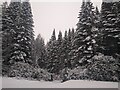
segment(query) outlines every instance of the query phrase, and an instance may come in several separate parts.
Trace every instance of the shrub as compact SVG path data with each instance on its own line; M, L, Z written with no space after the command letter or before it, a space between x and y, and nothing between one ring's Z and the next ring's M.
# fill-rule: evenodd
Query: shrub
M32 77L34 70L34 68L30 65L26 63L16 62L18 63L16 63L13 65L12 65L8 75L10 77L18 77L16 76L20 77L24 77L27 78L28 77Z
M87 69L83 66L78 66L78 67L71 70L72 69L66 69L68 70L63 69L62 71L61 78L64 82L65 78L67 80L83 80L88 79L87 73L86 75Z
M79 80L84 80L88 79L87 73L86 75L87 69L83 66L79 66L76 68L72 69L69 73L69 77L70 79Z
M6 65L2 64L2 76L7 76L8 74L9 69L10 71L10 66L8 65Z
M8 76L11 77L21 77L29 79L43 80L47 80L45 81L49 80L50 76L50 73L49 73L45 70L39 68L35 68L27 63L18 62L16 63L13 65L12 65L10 70L9 71Z
M37 68L35 68L35 72L32 74L35 74L31 77L38 79L36 80L42 80L49 81L51 78L51 74L47 72L48 71L43 69Z
M119 68L117 60L115 59L111 56L105 56L102 54L98 54L100 55L95 55L91 60L90 58L91 63L89 64L87 68L88 68L88 70L87 74L89 77L89 79L101 81L119 81L118 76L118 70Z

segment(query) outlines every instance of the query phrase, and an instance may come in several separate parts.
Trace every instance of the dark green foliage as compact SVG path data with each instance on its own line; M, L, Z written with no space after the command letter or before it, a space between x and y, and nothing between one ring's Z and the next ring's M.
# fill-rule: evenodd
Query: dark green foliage
M67 57L68 61L67 59L67 67L70 68L71 68L71 61L70 57L71 59L70 53L72 49L72 41L74 38L74 29L72 29L72 32L69 28L67 39L68 37L67 44L67 55L68 53Z
M68 55L67 48L68 50L67 43L67 31L65 31L65 34L63 39L62 48L62 53L61 57L62 55L61 66L62 69L66 67L66 64L68 59Z
M22 2L21 6L22 4L21 9L21 16L23 24L22 22L23 29L22 27L23 31L22 33L22 31L20 32L22 40L23 38L24 40L23 41L21 40L22 45L21 45L23 49L20 51L24 51L26 54L27 55L23 58L25 58L25 62L28 63L32 64L34 62L30 59L32 59L32 46L33 42L32 42L34 39L33 24L33 17L32 13L31 6L28 0L27 0L23 2Z
M57 49L58 53L57 51L58 58L58 62L62 61L61 60L62 50L62 44L63 40L62 37L62 33L63 32L59 31L57 42Z
M60 71L56 70L56 64L58 60L57 59L58 57L57 56L58 52L57 54L58 50L57 52L58 47L57 49L57 43L56 38L55 31L54 29L52 36L50 40L47 44L47 63L46 63L48 71L52 73L55 73ZM57 65L58 65L58 64L57 63Z
M77 28L75 34L73 43L73 47L72 54L73 54L72 61L73 67L81 65L84 65L88 63L87 59L89 59L94 56L95 52L94 50L96 41L95 42L94 33L93 26L95 25L94 22L95 16L93 10L93 6L91 2L83 2L81 9L81 11L79 15L79 22L77 24Z
M44 80L48 81L50 78L50 73L49 73L46 71L42 69L38 68L36 68L26 63L18 62L13 65L11 67L8 74L9 77L20 77L30 79L43 80Z
M73 69L65 68L62 70L60 76L61 74L61 79L64 80L87 80L88 79L88 75L87 74L88 70L83 66L82 67L80 66L78 67Z
M95 17L94 15L95 19L94 17L94 24L92 30L93 35L92 36L94 37L92 37L94 40L94 54L97 54L99 51L99 45L101 41L100 37L101 39L101 29L100 31L101 26L100 15L100 11L99 13L98 7L96 7L94 13Z
M20 77L29 78L33 76L34 72L34 68L30 65L25 63L18 62L12 65L10 71L9 69L9 73L8 76L11 77L18 77L16 76Z
M5 65L3 62L1 68L2 66L2 76L8 76L9 71L10 69L10 65Z
M61 30L58 35L58 39L56 39L55 28L50 40L45 47L44 40L39 33L38 37L34 40L33 23L33 17L30 4L27 0L24 2L10 2L10 6L5 2L2 6L2 31L0 34L2 33L2 53L3 67L2 71L3 76L16 77L21 77L31 79L51 81L56 80L60 80L60 77L64 81L74 79L72 80L87 79L101 81L119 81L120 79L120 23L120 2L113 2L109 3L103 2L102 5L102 9L100 13L97 7L93 12L94 7L90 1L86 2L83 1L79 15L79 20L77 24L77 28L76 31L69 29L69 32L65 31L64 37L63 38ZM103 54L99 54L99 52L102 53Z
M41 36L40 34L39 34L36 39L35 41L35 45L34 50L35 48L35 54L34 52L35 56L35 65L39 65L40 68L46 68L46 50L44 40Z
M56 42L57 42L57 56L56 54L57 58L57 61L55 61L56 63L56 65L55 65L57 73L59 73L59 71L60 71L62 67L61 67L63 63L61 62L63 61L62 54L62 47L63 49L62 44L63 42L62 33L63 32L59 31L58 38Z
M14 32L13 27L14 25L12 19L10 17L10 7L9 9L8 5L6 1L4 4L3 2L2 9L2 56L3 64L9 64L10 63L8 58L10 57L11 47L12 42L13 38L13 34Z
M68 80L69 80L68 73L68 68L64 68L62 74L63 74L62 77L62 82L64 82Z
M115 2L107 3L103 2L102 4L101 17L102 23L101 36L100 40L101 38L101 45L98 46L102 47L99 49L101 49L101 53L103 53L103 54L112 56L117 59L116 60L116 61L118 64L118 65L120 64L119 60L120 62L120 49L119 51L120 45L120 29L119 25L120 19L119 12L120 14L119 6L120 8L120 2ZM120 67L120 65L118 68L118 75L120 74L120 70L119 72Z
M101 54L94 56L91 60L91 64L88 64L90 65L86 68L88 68L88 72L87 73L89 77L90 80L105 81L119 81L118 72L119 67L117 62L116 59L115 59L111 56L105 56L102 54Z
M74 30L72 27L72 32L69 28L68 34L66 30L65 33L63 40L62 47L62 61L63 59L62 65L64 65L64 68L61 69L63 69L67 67L67 68L71 68L72 67L71 64L71 56L72 56L70 52L71 52L72 48L72 41L74 38Z
M2 27L3 35L3 39L4 37L3 41L2 46L3 44L3 57L4 63L9 64L14 64L12 63L20 61L32 64L32 54L31 56L32 46L31 48L33 37L33 28L32 30L33 25L32 25L33 23L31 10L29 2L25 2L21 3L20 1L16 2L10 2L9 6L8 7L5 11L3 15L3 29Z
M120 50L117 48L120 48L120 43L119 45L120 39L120 27L118 25L120 16L119 18L118 14L119 16L119 9L118 4L119 6L118 2L113 2L109 3L103 2L102 5L101 17L102 23L102 31L101 35L102 33L101 41L102 39L101 46L102 53L104 53L106 55L110 55L116 57L116 54L120 54Z

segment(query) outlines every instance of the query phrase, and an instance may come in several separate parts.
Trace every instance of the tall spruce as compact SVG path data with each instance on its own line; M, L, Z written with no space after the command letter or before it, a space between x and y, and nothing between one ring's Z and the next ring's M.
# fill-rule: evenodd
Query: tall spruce
M21 30L23 28L20 26L20 22L22 21L20 17L21 3L20 1L16 2L15 1L11 1L9 6L7 10L6 9L6 14L5 19L7 16L7 20L6 18L5 21L3 17L3 38L5 35L6 39L3 40L3 44L4 46L6 43L5 49L3 45L3 54L4 62L8 64L11 64L15 62L16 61L23 61L23 58L21 56L21 52L18 51L17 53L18 48L20 48L17 42L17 32ZM19 56L18 54L19 52Z
M68 55L68 37L67 39L68 35L67 31L66 30L63 38L62 49L62 54L61 67L63 70L66 66L67 68Z
M120 48L119 50L120 46L120 25L119 27L120 23L120 9L119 11L120 5L120 1L118 2L103 2L102 5L101 15L102 25L102 36L101 41L102 39L101 46L102 48L101 49L102 53L106 55L110 55L114 57L115 59L116 57L116 60L114 64L117 62L118 66L120 66ZM118 71L114 72L117 73L118 73L118 77L120 77L119 74L120 76L120 67L118 67ZM119 79L120 81L120 78Z
M68 36L67 39L68 37L67 45L68 49L67 50L68 53L67 58L68 58L67 63L67 67L70 68L71 68L71 62L70 57L71 59L70 54L70 53L72 49L72 40L74 36L74 32L72 28L72 32L70 28L68 32Z
M72 61L74 66L82 65L86 65L88 63L88 59L89 59L94 56L94 48L95 40L93 36L94 35L93 32L94 21L95 17L93 9L93 6L91 2L90 1L90 0L87 2L85 2L83 1L80 13L78 19L79 17L79 22L77 23L77 27L74 40L73 45L74 48L73 53L73 58L71 58L75 61Z
M120 30L120 9L119 9L120 8L120 1L119 2L117 2L117 7L118 9L117 9L118 13L117 13L117 23L116 23L116 27ZM119 39L117 43L119 47L118 48L118 50L117 53L119 54L117 55L119 59L119 63L120 63L120 50L119 49L120 48L120 33L118 34L118 37ZM120 78L119 79L120 80ZM120 74L119 75L120 75ZM120 77L120 76L119 76Z
M30 6L31 5L27 3L29 2L23 2L22 4L20 0L15 1L17 0L12 0L9 5L8 10L8 17L7 28L8 26L7 30L3 28L4 31L3 32L5 35L5 30L6 30L6 35L8 35L7 38L9 39L8 42L9 44L6 49L5 52L7 56L5 56L5 62L9 63L10 64L14 64L12 63L17 62L19 61L27 63L32 64L31 55L32 57L31 52L31 47L33 35L33 28L32 30L33 25L31 24L33 24L31 11ZM3 27L5 25L7 25L3 23Z
M55 28L54 30L50 40L47 44L46 46L47 50L47 64L46 62L47 66L47 70L51 73L56 73L57 72L55 66L56 68L55 64L56 66L57 57L58 59L57 54L57 44L55 32Z
M69 58L71 67L69 68L74 68L75 64L74 66L75 62L74 64L75 58L75 45L74 47L75 43L74 45L75 32L73 28L72 27L71 36L72 34L71 39L71 49L69 53Z
M62 63L62 44L63 42L62 33L63 32L59 31L57 42L57 60L54 62L56 62L55 69L56 67L56 72L58 75L61 68L61 63L62 65L61 61Z
M0 43L2 43L2 31L1 33L2 27L2 10L1 9L2 9L0 5L0 10L1 10L0 13ZM1 55L0 60L1 58L0 64L1 68L0 66L0 75L2 75L2 53L0 53L0 57ZM2 52L2 44L0 44L0 52Z
M35 57L36 65L39 65L40 68L46 68L46 50L44 40L41 36L40 34L39 34L36 39L35 42Z
M98 54L99 50L99 46L101 41L100 37L101 39L101 33L100 29L101 27L100 14L98 7L96 7L94 12L95 18L93 27L92 31L93 33L93 37L95 41L94 44L94 51L95 53L93 54Z
M118 24L119 24L120 17L119 16L119 9L118 2L103 2L102 5L101 15L102 25L102 40L101 38L102 42L101 43L102 47L101 50L102 48L102 53L106 55L110 55L116 57L116 55L120 54L120 50L117 48L120 48L120 28Z
M74 37L75 31L73 27L71 33L71 38L73 41Z
M25 58L27 63L33 64L31 63L33 63L32 58L32 54L33 48L32 48L34 37L33 25L34 21L33 23L33 17L31 7L29 0L24 0L26 1L22 2L22 8L21 6L22 10L22 15L21 16L23 20L23 24L22 22L23 26L23 30L25 33L24 34L21 32L22 35L20 36L24 36L21 38L24 38L23 42L21 43L23 43L22 47L23 47L26 54L26 57Z
M8 61L7 57L8 59L8 55L7 51L8 53L8 49L10 42L10 37L9 39L10 35L10 30L9 26L12 25L10 23L11 19L9 17L9 11L7 2L4 2L2 5L2 13L1 11L2 15L1 13L2 17L1 20L2 18L2 23L1 21L2 25L1 28L2 26L1 30L2 28L1 34L2 32L2 58L4 65L6 63L7 65L7 59Z

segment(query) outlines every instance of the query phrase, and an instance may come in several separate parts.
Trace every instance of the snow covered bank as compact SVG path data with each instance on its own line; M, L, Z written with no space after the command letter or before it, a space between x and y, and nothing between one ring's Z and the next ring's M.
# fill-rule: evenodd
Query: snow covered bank
M0 75L0 90L2 90L2 77Z
M118 83L114 82L109 82L95 81L81 80L72 80L68 81L64 83L63 84L64 87L67 88L71 87L76 88L118 88Z
M90 81L84 80L86 81L80 80L72 80L62 83L61 83L58 81L51 82L39 81L33 81L23 80L19 80L12 78L4 78L6 77L2 78L2 88L118 88L118 83L114 82L106 82L94 81Z

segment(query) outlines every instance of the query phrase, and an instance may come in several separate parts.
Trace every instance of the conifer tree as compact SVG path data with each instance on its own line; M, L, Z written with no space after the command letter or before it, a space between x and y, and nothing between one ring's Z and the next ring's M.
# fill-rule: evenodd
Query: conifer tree
M74 66L82 65L86 65L88 63L88 59L89 59L94 56L94 48L95 40L93 36L93 33L92 28L93 30L95 16L93 10L93 6L91 2L89 1L87 2L83 2L81 9L81 11L78 18L79 18L79 23L78 21L77 27L73 44L74 49L71 51L73 51L73 55L72 59L75 61L72 61Z
M73 41L74 37L75 31L73 27L71 33L71 38Z
M33 33L32 26L33 28L32 24L33 24L32 20L32 16L30 6L27 1L26 4L24 1L22 4L20 0L15 1L17 0L12 0L9 5L7 12L8 12L8 17L7 15L8 19L7 26L9 28L5 29L3 28L4 31L2 32L5 34L5 30L7 30L6 33L6 35L10 35L9 36L5 36L9 39L8 41L9 45L7 47L5 51L5 53L7 53L5 57L7 59L4 61L10 64L13 64L15 62L19 62L19 61L27 63L32 64L31 55L32 57L31 52L31 44L33 43L31 43L33 39ZM3 27L5 25L7 25L3 23ZM3 53L4 55L4 52Z
M117 3L117 12L118 10L117 15L117 21L116 26L120 31L120 8L119 10L120 5L120 1L118 2ZM119 39L117 43L118 45L118 51L117 52L119 56L118 55L119 59L120 59L120 48L119 50L120 46L120 34L119 32L118 37ZM120 64L120 60L119 61ZM119 80L120 80L120 79L119 78Z
M62 43L62 33L63 32L59 31L58 38L57 40L59 45L63 44Z
M0 44L1 42L0 47L0 52L2 52L2 30L1 32L2 28L2 7L0 5ZM0 76L2 73L2 57L1 58L0 56L1 61L0 62L0 67L1 65L0 70ZM2 53L0 53L1 56L2 56Z
M9 39L10 41L9 37L10 29L9 30L10 23L9 12L8 14L9 11L7 2L5 2L3 3L1 9L2 7L1 17L2 15L1 20L2 18L1 24L2 22L1 26L2 24L1 28L2 26L1 30L2 28L2 57L4 65L6 61L6 65L7 63L7 59L6 59L8 54L6 53L9 51L7 51L9 44Z
M101 50L102 48L102 53L106 55L111 55L115 57L116 57L116 55L120 53L119 49L118 49L120 45L119 43L120 41L119 37L120 35L119 24L118 26L119 20L118 21L119 17L118 15L120 14L118 14L119 8L117 5L118 5L118 2L103 2L102 5L101 17L102 23L102 39L100 40L102 40L101 44L102 42L102 46Z
M67 66L68 56L68 35L66 34L68 34L66 30L63 38L62 49L62 54L61 67L63 69Z
M46 66L46 52L44 40L41 36L40 34L39 34L36 39L35 42L35 57L36 65L39 65L40 68L45 68Z
M100 29L100 13L98 7L96 6L94 13L95 14L95 18L94 22L96 27L98 28L99 27Z
M93 30L92 28L93 36L93 37L95 40L94 44L95 42L94 47L94 51L96 55L99 51L99 46L101 41L100 37L101 39L101 30L100 32L101 24L100 17L100 13L98 9L98 7L96 7L94 13L95 16Z
M120 25L119 27L120 23L120 1L118 2L102 2L101 18L102 22L102 34L101 41L102 39L101 46L101 51L103 54L112 56L117 59L116 60L114 63L114 65L117 61L118 65L120 65L120 49L119 51L120 45ZM120 71L119 72L119 68L118 66L118 71L115 71L118 73L118 77L119 77ZM120 78L119 79L120 81Z
M118 61L118 66L119 64L118 71L118 78L120 82L120 48L119 50L120 46L120 33L117 35L119 35L118 39L119 37L119 41L117 42L118 46L118 50L117 52L118 54L117 53ZM118 3L118 7L117 5L118 9L118 12L117 16L118 14L117 18L118 16L117 24L116 25L118 26L115 26L119 28L120 31L120 8L119 10L120 5L120 1L116 3Z
M69 51L67 52L70 52L71 48L72 35L71 30L69 28L68 35L68 47Z
M69 28L68 34L68 38L67 45L68 49L67 50L68 54L67 57L68 55L67 66L69 68L71 68L71 62L70 57L70 53L72 49L72 40L74 36L74 31L72 29L72 32Z
M75 45L74 47L75 43L74 45L75 32L73 28L72 29L71 33L72 37L71 35L72 40L71 41L71 51L69 53L69 57L71 68L75 67L74 66L74 63L75 59L74 61L75 51Z
M62 60L62 44L63 42L62 33L63 32L59 31L57 42L57 60L55 61L56 63L55 67L57 72L57 74L58 74L61 67L62 62L61 64Z
M66 30L65 32L65 35L63 39L63 47L62 45L63 49L63 52L64 58L63 58L65 63L65 67L70 68L71 68L71 55L72 57L71 53L72 47L72 42L74 38L74 30L72 27L72 32L69 28L68 34Z
M34 38L33 25L33 17L30 2L29 4L29 0L24 0L26 1L22 2L21 11L21 16L23 24L22 22L23 30L23 32L21 32L21 39L25 39L24 40L20 42L23 44L21 44L23 49L21 51L25 52L26 56L23 58L25 58L25 62L32 64L33 63L32 58L32 54L33 48L32 47Z
M16 61L22 61L23 59L21 56L20 52L18 51L17 53L17 51L19 47L18 43L17 45L17 41L16 37L17 39L17 33L16 35L17 31L18 31L22 29L19 23L22 21L20 17L21 2L20 1L16 2L15 1L11 1L9 6L6 12L6 15L8 15L4 17L6 18L7 16L7 19L4 19L8 21L3 21L3 36L7 37L6 38L5 41L3 40L3 44L4 46L4 42L5 42L8 41L5 47L5 50L3 46L3 57L3 59L5 54L5 57L4 62L8 63L6 64L11 64L15 62ZM19 55L17 54L18 52L19 54Z
M58 57L57 56L57 44L55 32L55 28L54 30L50 40L47 44L46 49L47 47L47 61L46 65L47 63L47 68L49 72L54 73L56 73L56 68L55 67L56 63L55 60L56 62Z

